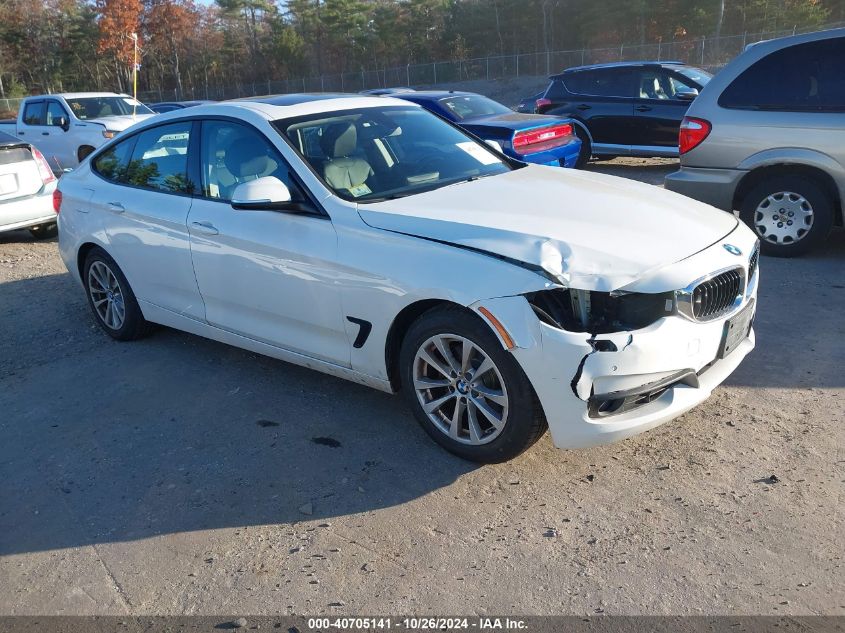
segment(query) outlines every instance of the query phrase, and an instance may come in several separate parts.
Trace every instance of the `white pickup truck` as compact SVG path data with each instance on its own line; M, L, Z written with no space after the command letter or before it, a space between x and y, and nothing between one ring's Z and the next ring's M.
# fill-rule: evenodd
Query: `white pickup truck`
M47 160L54 172L59 173L65 169L76 167L87 155L113 137L136 122L154 115L153 111L128 95L112 93L67 93L27 97L21 104L17 119L0 122L0 131L20 139L38 148Z

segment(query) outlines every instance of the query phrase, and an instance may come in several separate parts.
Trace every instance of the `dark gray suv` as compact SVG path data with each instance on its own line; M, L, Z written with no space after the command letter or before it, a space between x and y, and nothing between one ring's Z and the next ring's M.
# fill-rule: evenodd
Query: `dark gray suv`
M666 187L728 211L739 210L741 218L758 234L765 254L780 256L801 255L825 239L834 225L842 225L845 185L845 28L762 42L751 46L714 77L690 106L680 132L681 169L666 178Z

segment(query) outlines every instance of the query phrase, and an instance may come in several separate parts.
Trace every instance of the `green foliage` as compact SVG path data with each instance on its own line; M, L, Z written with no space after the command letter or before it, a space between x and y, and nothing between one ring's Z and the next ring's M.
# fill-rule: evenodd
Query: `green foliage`
M314 75L326 75L470 57L679 41L712 36L808 28L833 20L845 20L845 0L256 0L214 0L214 5L194 4L194 0L144 0L140 26L141 54L140 90L160 95L160 99L242 96L270 91L274 80ZM132 0L0 0L0 99L28 92L125 88L129 74L122 35L115 37L108 55L96 52L102 29L110 5L121 6ZM238 94L218 92L214 88L242 84Z

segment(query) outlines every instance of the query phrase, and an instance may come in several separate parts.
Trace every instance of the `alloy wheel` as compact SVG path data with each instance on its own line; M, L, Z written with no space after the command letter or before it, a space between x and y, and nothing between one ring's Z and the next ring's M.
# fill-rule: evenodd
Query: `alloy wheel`
M88 287L93 306L102 322L109 328L113 330L118 330L122 327L126 315L124 297L117 278L110 268L103 261L96 261L91 264L88 273Z
M754 226L756 231L761 238L773 244L791 244L797 242L807 235L811 228L814 220L814 214L813 207L803 195L793 192L783 191L768 195L756 208L754 219Z
M426 415L436 428L452 439L468 445L482 445L494 440L503 430L508 420L508 395L502 375L492 359L480 346L468 339L454 334L439 334L429 338L418 348L413 365L413 383L417 398Z

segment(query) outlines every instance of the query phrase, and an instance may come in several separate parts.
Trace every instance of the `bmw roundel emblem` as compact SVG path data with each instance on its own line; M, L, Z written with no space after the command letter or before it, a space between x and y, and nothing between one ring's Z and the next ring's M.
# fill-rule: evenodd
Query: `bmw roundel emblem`
M737 247L731 244L723 244L723 248L727 251L733 255L738 256L742 256L742 250Z

